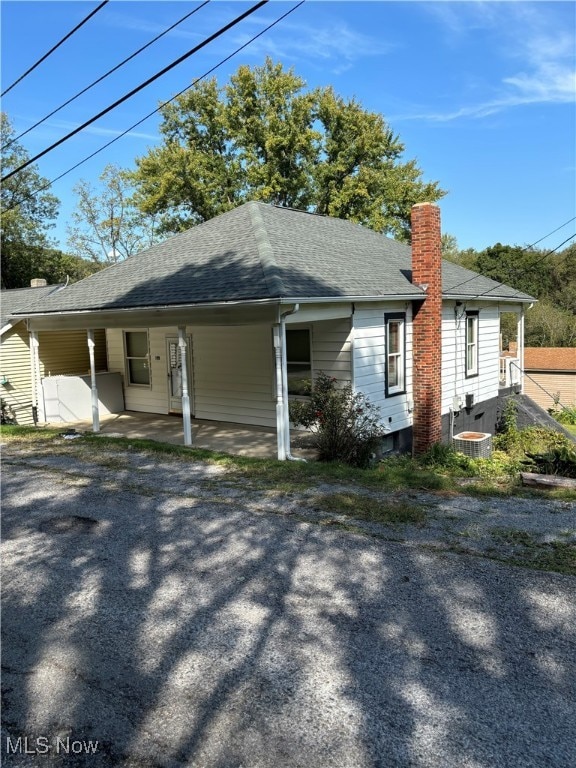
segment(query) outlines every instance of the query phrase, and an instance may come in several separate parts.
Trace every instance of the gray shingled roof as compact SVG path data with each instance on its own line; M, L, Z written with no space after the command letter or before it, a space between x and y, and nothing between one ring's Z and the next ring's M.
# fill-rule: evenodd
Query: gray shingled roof
M30 308L25 313L134 308L279 298L413 297L421 292L411 281L411 248L351 222L255 202L249 202L72 285ZM443 269L444 294L465 297L480 295L495 298L530 300L529 296L445 261Z
M10 322L10 317L15 311L23 312L38 303L38 299L43 299L59 289L61 286L55 285L32 288L10 289L0 291L0 328L4 328Z

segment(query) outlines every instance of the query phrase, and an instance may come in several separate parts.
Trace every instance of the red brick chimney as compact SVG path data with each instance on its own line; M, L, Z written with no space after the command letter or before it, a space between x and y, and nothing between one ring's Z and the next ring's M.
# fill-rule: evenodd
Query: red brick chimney
M426 290L424 302L414 302L413 331L413 454L423 454L431 445L441 441L441 348L442 344L441 329L442 310L441 239L440 208L430 203L422 203L413 206L411 214L412 234L412 282Z

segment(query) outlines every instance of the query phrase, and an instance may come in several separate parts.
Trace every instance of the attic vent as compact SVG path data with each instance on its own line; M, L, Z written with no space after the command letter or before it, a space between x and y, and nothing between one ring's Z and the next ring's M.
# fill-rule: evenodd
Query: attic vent
M489 458L492 451L492 435L489 433L473 432L461 432L453 437L453 446L455 450L462 453L471 458Z

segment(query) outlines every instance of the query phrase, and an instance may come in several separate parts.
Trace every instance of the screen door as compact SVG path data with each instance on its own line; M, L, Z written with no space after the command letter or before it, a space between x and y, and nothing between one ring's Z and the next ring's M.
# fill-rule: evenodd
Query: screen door
M169 337L166 340L167 350L168 384L169 412L182 413L182 367L181 354L177 337ZM193 400L191 367L191 348L190 337L187 337L187 349L186 353L188 378L188 391L190 398L191 410L193 413Z

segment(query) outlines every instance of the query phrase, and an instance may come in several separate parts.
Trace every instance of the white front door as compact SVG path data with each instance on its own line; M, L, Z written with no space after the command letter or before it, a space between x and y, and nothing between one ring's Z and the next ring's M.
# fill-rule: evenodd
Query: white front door
M168 372L168 384L169 412L182 413L182 375L181 354L178 343L178 337L166 337L166 352ZM188 335L186 352L187 366L188 393L190 397L191 409L193 415L193 400L192 382L191 347L190 338Z

